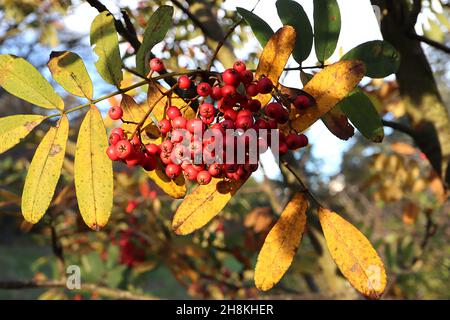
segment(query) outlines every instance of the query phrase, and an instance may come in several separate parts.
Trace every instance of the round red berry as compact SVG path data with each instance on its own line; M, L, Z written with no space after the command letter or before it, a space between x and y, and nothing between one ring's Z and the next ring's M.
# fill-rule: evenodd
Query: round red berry
M239 84L240 80L240 73L234 69L226 69L222 74L222 79L224 83L229 85L236 86Z
M217 163L213 163L215 164L210 165L208 169L208 171L212 177L218 177L222 172L222 165Z
M233 66L233 69L240 73L246 70L246 66L244 62L242 61L236 61Z
M253 74L250 70L245 70L240 73L240 77L241 79L244 84L250 84L253 80L254 79Z
M162 119L158 124L160 132L165 135L166 134L170 132L172 128L172 126L169 120L167 119Z
M172 127L175 129L184 129L186 128L187 120L183 116L179 116L172 120Z
M211 97L215 100L219 100L223 97L222 96L221 88L217 86L214 86L211 91Z
M199 134L203 133L204 125L201 119L195 118L196 119L191 119L187 121L186 128L189 132L193 134L195 133Z
M149 171L154 171L157 166L157 161L155 157L155 156L144 154L144 155L141 161L141 164L144 170Z
M273 84L271 80L269 78L265 77L264 77L260 79L257 84L258 92L262 94L267 94L271 92L273 88Z
M127 140L121 140L116 143L115 147L117 155L120 159L124 159L128 157L132 152L133 151L133 147L131 143Z
M188 165L183 171L186 178L191 181L195 181L197 178L198 172L193 165Z
M259 111L261 108L261 103L260 101L255 99L250 99L252 100L248 100L244 107L248 110L255 113Z
M258 88L256 84L254 83L250 83L246 88L246 92L248 96L252 97L256 96L259 92L258 93Z
M224 85L221 89L221 92L223 97L233 97L236 93L236 88L232 85L226 84L228 85Z
M178 78L178 87L181 89L189 89L191 84L191 81L188 76L184 75L183 75Z
M294 101L294 106L299 110L307 108L309 105L309 99L308 97L303 95L300 95L296 97Z
M109 137L109 141L110 145L114 146L115 145L116 145L118 141L122 140L123 136L122 138L119 134L115 133L111 133Z
M235 121L236 121L236 120L238 116L238 114L235 110L231 109L227 109L229 110L225 110L224 115L224 119Z
M180 175L182 171L181 166L176 164L168 164L165 170L166 175L171 179L174 179Z
M167 108L166 113L167 117L171 120L175 119L177 117L182 116L182 114L178 107L173 106L169 106L171 107Z
M201 185L206 185L210 183L212 178L210 173L208 171L204 170L199 172L198 171L197 178L197 182Z
M197 94L203 97L210 95L212 89L211 88L210 84L205 82L201 82L197 87Z
M121 107L117 106L113 106L109 109L108 113L109 117L113 120L117 120L121 119L123 115L123 111Z
M116 161L120 159L119 158L117 154L115 146L112 145L107 148L106 152L108 156L112 161Z
M172 142L169 140L165 140L165 141L161 143L160 148L161 146L161 152L168 153L169 153L173 150L173 146L174 146Z
M158 72L158 73L164 70L164 64L162 60L158 58L154 58L150 60L150 69L154 71L154 72Z
M121 138L122 139L126 138L125 137L125 134L122 128L118 127L116 128L115 128L111 130L111 134L116 133L114 134L118 134Z
M158 155L161 151L160 146L157 145L153 143L152 143L145 146L146 149L149 154L154 156Z
M208 103L203 103L199 108L199 112L202 117L209 117L214 116L215 112L214 106L212 104Z

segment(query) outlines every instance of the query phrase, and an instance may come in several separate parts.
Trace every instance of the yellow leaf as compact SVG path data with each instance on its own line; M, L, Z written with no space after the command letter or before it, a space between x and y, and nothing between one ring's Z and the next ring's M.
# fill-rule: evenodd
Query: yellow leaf
M254 279L257 288L264 291L271 289L277 283L278 283L290 266L292 262L302 238L306 223L306 211L308 207L308 202L304 193L297 192L283 211L279 219L268 234L258 256L255 271Z
M296 33L294 28L290 26L284 26L277 31L269 40L264 48L259 61L255 75L255 79L259 79L261 76L265 76L271 80L275 86L276 86L286 64L295 46ZM272 96L269 92L269 94L259 94L254 98L260 101L263 107L271 100Z
M318 213L320 221L328 247L332 257L343 274L354 288L369 298L376 299L380 298L385 289L387 280L384 266L382 261L366 237L357 229L347 221L334 212L324 208L320 208Z
M81 125L77 142L74 165L75 183L76 193L80 212L86 224L94 230L98 230L106 224L109 218L111 212L113 200L113 177L112 162L107 156L105 152L108 146L108 139L101 115L97 107L93 105L86 115Z
M245 181L227 181L220 179L215 178L207 185L200 185L194 189L194 191L187 196L178 208L172 222L172 227L175 233L179 235L186 235L204 226L221 211Z
M8 150L17 144L25 137L38 125L46 118L40 115L15 115L2 118L0 118L0 154Z
M183 175L178 176L175 180L169 179L159 165L155 170L147 172L147 175L166 193L173 198L178 199L183 198L186 194L186 187L185 180Z
M290 116L291 122L291 127L298 132L302 132L309 127L320 118L328 112L338 103L348 95L358 84L365 75L365 67L363 63L359 61L341 61L324 68L321 72L317 73L305 86L303 90L315 98L317 105L303 110L292 108Z
M59 179L63 163L68 136L69 128L69 121L64 114L61 118L57 127L51 127L37 148L26 177L22 198L22 213L26 221L34 224L38 222L45 213L53 197L57 183Z

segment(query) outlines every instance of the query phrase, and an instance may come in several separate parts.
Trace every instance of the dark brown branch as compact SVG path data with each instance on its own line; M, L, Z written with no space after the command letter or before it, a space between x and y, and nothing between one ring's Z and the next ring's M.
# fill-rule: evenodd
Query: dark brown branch
M415 34L416 33L410 33L409 36L410 38L415 39L419 41L427 44L448 54L450 54L450 47L438 42L423 36Z
M135 294L128 291L110 288L88 283L84 284L82 282L80 290L70 290L76 292L80 291L91 292L96 292L101 296L116 299L143 300L154 300L159 298L149 295ZM0 281L0 289L11 290L25 289L54 288L66 288L66 284L65 281L59 280L58 281L52 280L39 281L33 280L7 280L3 281Z
M171 0L171 2L187 15L192 22L199 28L200 28L203 33L205 36L206 37L213 38L213 37L208 30L204 25L189 9L184 6L183 5L180 1L176 0Z
M398 123L399 122L394 122L386 120L382 120L382 122L383 126L388 127L389 127L395 130L406 134L413 138L415 141L417 137L417 136L416 132L411 128L402 124Z

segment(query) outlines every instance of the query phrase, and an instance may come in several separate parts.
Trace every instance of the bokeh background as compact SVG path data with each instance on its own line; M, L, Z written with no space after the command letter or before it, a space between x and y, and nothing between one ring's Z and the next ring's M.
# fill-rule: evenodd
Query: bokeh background
M218 217L194 235L181 237L171 233L170 222L179 201L167 197L143 172L118 165L115 169L115 190L114 207L110 222L102 231L93 232L84 225L78 212L73 183L73 158L78 125L71 125L73 130L56 195L48 212L41 222L33 226L23 221L20 211L20 199L27 169L35 149L46 129L43 125L17 147L0 156L0 282L59 279L66 265L80 265L83 283L93 284L88 290L73 292L56 284L47 288L0 289L0 299L94 299L139 297L168 298L357 299L361 298L338 272L324 245L324 239L313 216L293 264L279 285L267 293L259 293L253 286L253 270L258 252L268 232L292 193L292 177L279 169L270 153L264 154L261 167L232 200ZM383 144L370 143L358 133L348 141L338 140L319 120L306 132L311 142L309 147L291 156L299 172L321 202L339 212L359 228L371 241L384 260L390 278L385 299L450 299L450 227L449 223L450 207L444 185L432 168L426 156L408 134L387 128ZM69 0L0 0L0 53L11 53L27 58L51 81L46 64L52 50L71 50L79 54L85 61L94 84L96 97L115 90L103 82L94 67L95 58L89 43L89 26L98 11L85 1ZM239 19L234 7L241 6L251 10L257 1L217 0L144 1L102 0L103 4L120 19L124 9L141 37L149 17L159 5L167 4L175 6L175 22L166 39L155 47L153 54L164 59L168 70L182 70L205 66L215 47L230 27ZM421 2L420 12L414 26L414 32L433 41L435 45L421 44L426 59L410 70L412 79L424 68L431 68L444 106L450 107L449 52L444 51L450 43L450 4L445 1L401 1L408 9L413 10L414 3ZM346 52L360 43L389 36L389 30L381 30L372 6L380 1L342 0L340 4L343 25L337 51L329 62L337 61ZM404 88L392 76L385 79L363 80L362 86L385 119L407 125L412 121L410 101L405 100ZM261 48L247 25L242 23L220 52L215 68L222 70L238 59L245 60L250 69L256 66ZM0 90L0 116L32 112L33 106ZM275 1L261 0L254 11L276 30L282 25L276 14ZM301 89L299 70L283 74L281 83ZM121 52L127 65L133 67L134 49L122 38ZM76 106L80 102L55 85L67 105ZM145 102L145 88L131 92L138 102ZM98 104L103 111L120 101L118 97ZM312 1L304 0L300 2L312 21ZM312 53L305 66L316 66L316 58ZM126 74L126 84L137 80L132 75ZM109 128L119 125L104 117ZM82 112L71 118L79 124ZM297 66L293 60L287 66Z

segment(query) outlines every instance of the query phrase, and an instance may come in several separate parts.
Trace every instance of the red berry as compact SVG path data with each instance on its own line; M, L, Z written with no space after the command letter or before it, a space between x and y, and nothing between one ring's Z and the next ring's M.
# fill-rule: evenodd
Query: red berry
M146 149L149 154L155 156L160 154L161 150L159 146L153 143L146 145Z
M172 120L172 127L175 129L184 129L186 128L187 120L183 116L179 116Z
M279 147L279 154L283 155L287 153L289 149L286 143L284 142L280 142Z
M251 111L244 109L242 110L240 110L237 115L237 118L244 117L253 117L253 115Z
M215 164L210 165L208 169L208 171L212 177L218 177L222 172L222 165L217 163L213 163Z
M240 73L240 75L241 79L244 84L250 84L253 80L253 74L250 70L246 70Z
M263 119L257 119L255 122L254 126L255 130L264 129L269 129L268 123Z
M124 159L128 157L132 152L133 151L133 147L131 143L127 140L120 140L120 141L116 143L115 147L117 155L120 159Z
M214 116L215 112L214 106L212 104L208 103L203 103L199 108L199 112L202 117L206 117L207 118L213 116Z
M156 156L145 154L144 155L141 161L141 164L144 170L149 171L154 171L157 166L157 161L155 157Z
M191 119L187 121L186 128L190 133L194 134L194 133L198 134L202 134L204 129L204 125L201 119L195 118L196 119Z
M225 110L224 114L224 118L228 120L236 121L236 120L238 116L238 114L235 110L231 109L227 109L229 110Z
M172 126L169 120L167 119L162 119L158 124L159 129L162 134L165 135L171 131L172 127Z
M165 170L166 175L171 179L175 179L177 177L181 174L182 170L180 165L172 164L168 164Z
M197 176L197 182L201 185L206 185L210 183L212 178L209 172L205 170L201 171L200 171Z
M150 69L154 71L159 73L164 70L164 64L162 60L158 58L154 58L150 60Z
M230 120L225 120L220 123L223 129L234 129L235 127L234 121Z
M197 94L203 97L204 97L208 96L211 92L212 89L211 88L210 84L205 82L201 82L197 87Z
M195 181L197 178L198 172L193 165L189 165L183 170L186 178L191 181Z
M267 94L271 92L273 88L273 84L271 80L269 78L265 77L264 77L260 79L257 84L258 92L262 94Z
M171 152L166 152L162 151L160 154L160 158L163 164L167 165L172 163L172 157Z
M123 111L121 107L117 106L113 106L109 109L108 113L109 117L113 120L117 120L121 119L123 115Z
M183 75L178 78L178 87L181 89L189 89L191 84L191 81L188 76L184 75Z
M244 167L247 172L255 172L258 168L258 164L245 164Z
M240 73L233 69L226 69L222 74L222 79L224 83L229 85L236 86L239 84L240 80Z
M277 119L284 110L283 106L280 103L276 102L272 102L267 105L264 111L265 111L266 116L267 116L270 118Z
M178 107L173 106L169 106L171 107L167 108L166 113L167 117L171 120L175 119L177 117L182 116L182 114Z
M256 96L259 92L258 93L258 88L256 84L254 83L250 83L246 88L246 92L248 96L252 97Z
M111 134L116 133L114 134L118 134L121 138L122 139L126 138L125 137L125 134L122 128L118 127L116 128L115 128L111 130Z
M181 129L176 129L171 132L171 138L170 140L174 143L179 143L184 140L185 137L187 133L185 130Z
M118 141L122 140L122 138L119 134L115 133L111 133L109 137L109 141L110 145L115 146Z
M226 84L228 85L225 85L221 88L221 92L223 97L233 97L236 93L236 87L235 87L232 85Z
M127 166L132 167L137 165L141 163L144 155L141 152L133 150L125 159Z
M238 167L238 165L234 164L225 164L224 166L224 170L228 173L235 173L237 171Z
M308 140L306 136L303 134L298 135L296 134L289 134L286 138L286 145L287 143L289 149L291 150L295 150L306 146L308 144Z
M140 144L142 144L140 139L138 135L134 135L130 141L134 148L137 149L142 145Z
M244 62L242 61L236 61L233 66L233 69L240 73L246 70L246 66Z
M215 116L210 116L212 117L202 117L202 120L204 124L209 125L213 123L215 118L213 117Z
M120 159L119 158L115 148L116 147L112 145L107 148L106 152L108 156L112 161L116 161Z
M261 108L261 103L260 101L255 99L250 99L252 100L248 100L244 107L248 110L255 113L259 111Z
M211 94L210 94L213 99L215 100L219 100L223 97L222 96L221 88L217 86L216 86L212 88Z
M300 95L296 97L294 101L294 106L299 110L307 108L310 104L310 100L307 96L301 95Z
M193 166L195 169L196 170L199 172L205 169L205 164L194 164Z
M278 128L278 124L276 120L274 119L270 119L267 121L269 129L276 129Z
M161 146L161 152L168 153L169 153L173 150L173 146L174 146L172 142L169 140L165 140L165 141L161 143L160 148Z

